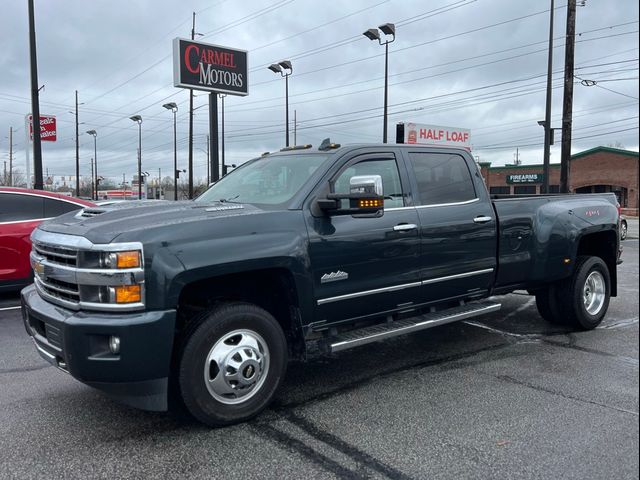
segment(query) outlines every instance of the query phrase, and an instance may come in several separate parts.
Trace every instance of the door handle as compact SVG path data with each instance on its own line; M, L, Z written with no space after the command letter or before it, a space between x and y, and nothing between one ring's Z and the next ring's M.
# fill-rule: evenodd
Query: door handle
M492 217L488 216L476 216L473 221L476 223L486 223L491 221L492 219Z
M400 224L393 227L393 231L401 232L413 230L417 229L417 225L413 224Z

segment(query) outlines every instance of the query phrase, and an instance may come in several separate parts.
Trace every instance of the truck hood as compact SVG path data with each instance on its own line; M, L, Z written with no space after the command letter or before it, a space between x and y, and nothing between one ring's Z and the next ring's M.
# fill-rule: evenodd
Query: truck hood
M207 220L213 218L256 214L264 211L251 205L226 202L202 203L190 201L153 201L135 201L104 206L92 207L87 207L79 211L69 213L42 223L38 228L50 232L82 236L95 243L111 243L117 236L163 227Z

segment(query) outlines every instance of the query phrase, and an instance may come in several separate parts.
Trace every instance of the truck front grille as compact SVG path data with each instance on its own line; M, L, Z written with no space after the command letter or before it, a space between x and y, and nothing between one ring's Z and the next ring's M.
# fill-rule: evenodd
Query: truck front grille
M35 278L36 286L51 296L59 299L77 304L80 300L80 295L78 285L58 280L52 278L48 278L36 273L34 277Z
M48 245L36 242L33 242L33 249L41 256L50 262L64 265L77 266L77 250L56 246Z

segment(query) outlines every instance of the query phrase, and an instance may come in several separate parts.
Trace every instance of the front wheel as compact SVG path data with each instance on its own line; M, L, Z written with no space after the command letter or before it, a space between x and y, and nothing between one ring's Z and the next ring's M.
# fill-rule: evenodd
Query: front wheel
M600 324L608 309L610 298L610 275L607 265L601 258L592 256L581 256L577 258L574 274L564 281L560 289L558 298L563 300L558 302L561 312L570 324L585 330L593 329Z
M178 375L179 390L186 407L195 418L210 426L224 426L250 419L266 407L273 397L285 374L287 363L287 346L284 334L279 324L270 313L254 305L243 303L224 304L206 313L186 339L179 362Z

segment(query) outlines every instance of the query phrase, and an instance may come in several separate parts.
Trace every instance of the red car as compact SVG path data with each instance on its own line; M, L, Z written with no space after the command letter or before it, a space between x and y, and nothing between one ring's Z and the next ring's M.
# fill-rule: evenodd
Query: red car
M31 248L30 235L33 229L43 221L87 206L96 206L92 202L46 191L9 187L0 187L0 291L16 290L32 282L32 274L29 259Z

